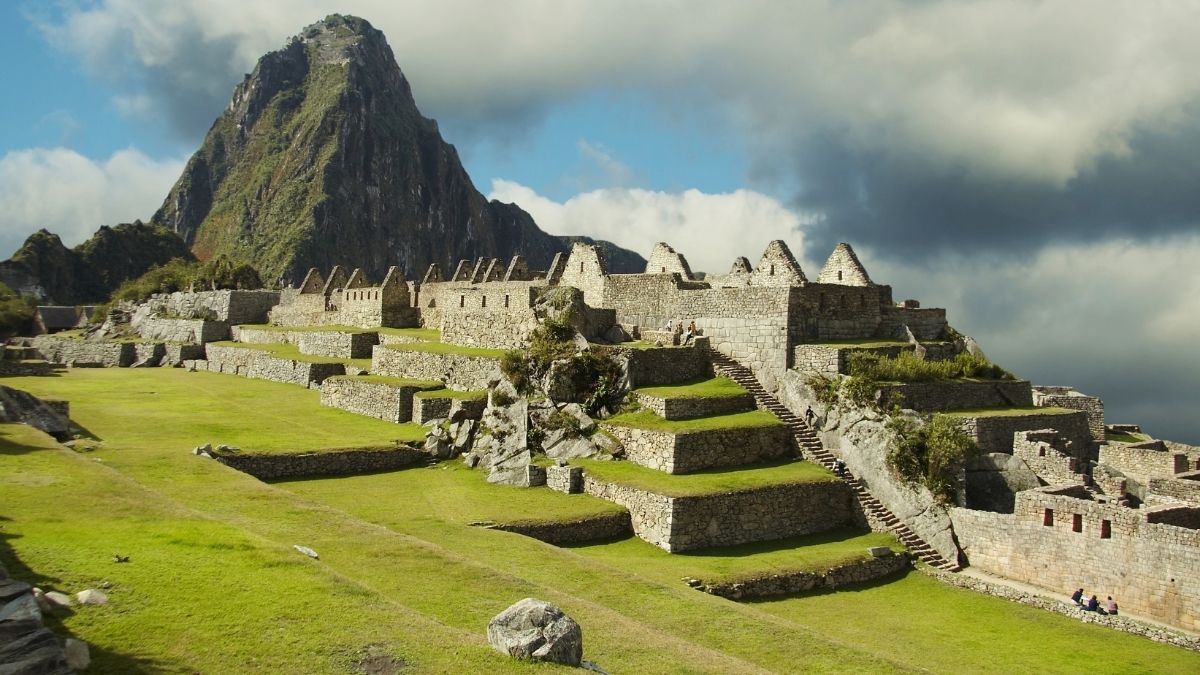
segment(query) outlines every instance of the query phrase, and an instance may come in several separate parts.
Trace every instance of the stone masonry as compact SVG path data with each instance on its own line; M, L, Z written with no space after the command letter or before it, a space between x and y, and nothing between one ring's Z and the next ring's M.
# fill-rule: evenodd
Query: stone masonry
M648 468L672 474L680 474L716 468L733 467L770 461L794 454L795 444L790 431L782 424L744 428L720 429L682 433L643 429L604 422L601 427L622 443L628 460Z

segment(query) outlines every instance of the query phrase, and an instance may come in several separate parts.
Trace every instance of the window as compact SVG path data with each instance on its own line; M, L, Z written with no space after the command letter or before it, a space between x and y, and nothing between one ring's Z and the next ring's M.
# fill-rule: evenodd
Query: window
M460 308L465 306L465 295L460 295Z
M1053 509L1044 509L1043 526L1053 526L1054 522L1054 513Z
M1105 539L1111 539L1111 521L1106 519L1101 521L1100 538Z
M665 266L661 266L660 268L660 272L663 273L665 273Z
M510 298L509 294L505 294L504 299L504 307L507 308L510 306Z
M840 269L838 272L837 270L837 280L842 282L843 278L843 273Z
M1082 532L1082 521L1083 519L1081 514L1073 514L1073 518L1072 529L1073 532Z
M481 307L486 308L487 306L487 299L486 295L482 296L481 297Z
M584 272L584 263L581 261L580 263L579 272L582 273Z
M1038 454L1039 457L1043 457L1046 455L1046 451L1045 447L1039 447Z
M775 273L775 267L772 263L769 267L769 275L774 275Z

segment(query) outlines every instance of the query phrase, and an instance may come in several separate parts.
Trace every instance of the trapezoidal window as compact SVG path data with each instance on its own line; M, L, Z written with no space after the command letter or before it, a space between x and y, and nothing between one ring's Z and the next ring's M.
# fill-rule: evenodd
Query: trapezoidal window
M509 294L505 294L504 299L504 307L507 308L510 306L510 298Z
M843 278L843 273L840 269L838 272L837 270L837 280L842 282Z
M1054 513L1053 509L1044 509L1043 526L1053 526L1054 522Z
M460 295L460 308L465 306L465 295Z
M1100 538L1105 539L1111 539L1111 521L1106 519L1101 521Z
M1083 519L1082 514L1073 514L1072 531L1075 532L1082 532L1082 523Z
M663 273L665 273L665 266L661 266L660 268L660 272Z
M584 262L581 261L580 264L579 272L582 273L584 272Z
M487 297L485 296L481 296L481 307L486 308L487 306Z
M769 275L774 275L775 273L775 267L772 263L769 267Z

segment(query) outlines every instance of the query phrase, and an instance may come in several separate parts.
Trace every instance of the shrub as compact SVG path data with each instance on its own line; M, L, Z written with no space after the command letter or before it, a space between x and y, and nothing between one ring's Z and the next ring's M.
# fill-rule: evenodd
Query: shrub
M36 307L36 301L32 298L23 298L13 291L6 285L0 282L0 335L9 336L29 333Z
M833 408L838 404L840 383L837 378L832 378L822 374L817 373L810 376L807 380L807 385L812 389L817 400L828 408Z
M977 447L972 439L948 417L936 414L928 423L923 425L910 418L894 415L887 421L887 427L893 434L893 444L887 455L888 466L906 482L924 485L940 503L951 503L954 498L954 475L959 465L968 457L977 452Z
M874 382L924 382L964 378L999 379L1012 379L1012 375L983 357L966 352L959 353L952 359L940 361L918 359L914 352L903 352L894 357L883 357L877 354L863 351L852 353L850 357L849 371L851 376Z
M93 321L102 322L107 316L108 310L119 301L144 302L152 295L160 293L170 293L192 289L201 290L214 290L231 289L248 290L257 289L263 286L257 270L248 264L234 265L227 257L219 256L205 263L189 262L177 258L161 266L154 266L140 277L122 283L113 294L109 302L98 308L93 317Z

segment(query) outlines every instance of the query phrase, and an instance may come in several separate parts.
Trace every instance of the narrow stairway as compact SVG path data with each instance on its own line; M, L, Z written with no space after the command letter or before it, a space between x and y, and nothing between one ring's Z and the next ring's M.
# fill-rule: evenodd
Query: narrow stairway
M729 357L714 350L710 350L715 372L731 379L749 392L754 398L759 407L773 414L789 427L806 458L817 462L834 472L836 458L824 448L815 431L803 420L797 417L775 397L764 389L751 370ZM847 468L841 477L849 484L863 508L872 518L886 526L908 549L910 553L930 566L947 571L957 572L962 569L955 563L947 560L926 542L871 494L864 483Z

